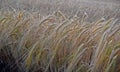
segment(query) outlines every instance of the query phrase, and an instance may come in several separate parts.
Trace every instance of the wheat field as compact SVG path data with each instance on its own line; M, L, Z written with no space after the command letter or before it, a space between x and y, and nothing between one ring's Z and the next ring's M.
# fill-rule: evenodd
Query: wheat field
M19 10L15 9L15 11L13 10L8 9L4 8L7 10L1 9L0 12L0 68L1 72L120 72L120 17L119 19L120 13L119 8L115 10L108 10L105 7L105 13L100 15L107 15L107 17L100 17L99 14L99 9L83 11L79 14L78 12L77 14L73 12L73 14L70 13L69 10L66 12L62 10L58 10L51 12L46 13L46 16L43 12L35 11L30 11L21 9ZM107 10L109 14L106 12Z

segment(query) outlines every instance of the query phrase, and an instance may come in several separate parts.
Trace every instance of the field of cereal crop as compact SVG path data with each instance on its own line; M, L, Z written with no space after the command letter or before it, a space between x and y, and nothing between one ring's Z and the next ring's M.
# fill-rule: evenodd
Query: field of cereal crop
M10 0L0 0L0 71L3 72L120 72L120 62L119 64L120 58L120 7L119 0L112 1L104 0L99 1L91 0L56 0L17 0L19 1L14 0L8 1Z

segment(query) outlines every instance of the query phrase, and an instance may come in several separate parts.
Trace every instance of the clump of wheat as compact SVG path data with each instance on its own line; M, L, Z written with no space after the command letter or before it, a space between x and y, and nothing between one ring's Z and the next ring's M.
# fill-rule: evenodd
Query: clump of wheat
M87 22L86 17L87 17L85 13L82 18L75 16L74 17L70 19L68 18L60 11L54 13L45 17L41 16L37 16L37 18L35 14L30 14L26 15L26 13L21 11L16 14L17 15L10 13L4 15L0 15L0 50L4 50L7 54L11 54L11 57L13 57L15 61L14 63L9 65L12 69L16 69L16 65L19 69L19 71L42 72L113 72L118 71L120 70L118 62L119 62L120 52L120 24L119 20L111 18L107 20L100 19L100 20L93 22Z

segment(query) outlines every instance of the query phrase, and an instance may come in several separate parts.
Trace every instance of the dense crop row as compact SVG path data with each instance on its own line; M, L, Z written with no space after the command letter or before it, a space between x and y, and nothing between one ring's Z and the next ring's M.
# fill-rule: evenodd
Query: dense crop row
M76 16L76 15L70 18L67 18L64 14L59 11L56 12L50 15L46 16L45 17L39 14L26 13L21 11L16 14L12 13L14 12L1 13L0 16L0 60L1 60L8 64L6 64L5 68L1 69L3 70L8 69L8 66L11 71L26 72L78 72L116 72L120 71L120 65L119 61L120 55L120 20L118 19L110 18L106 20L102 18L91 23L86 21L88 17L86 13L81 17Z

